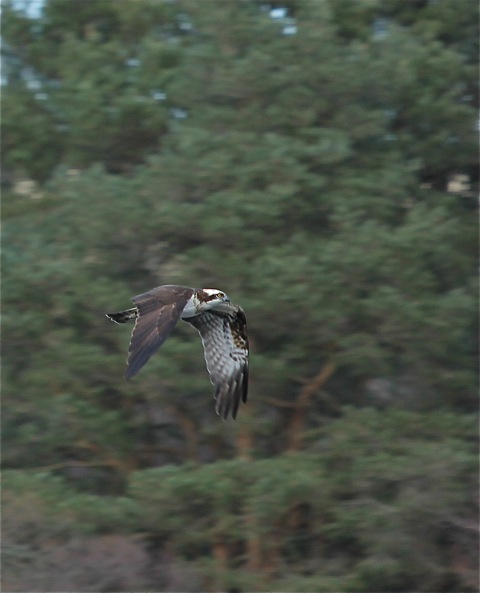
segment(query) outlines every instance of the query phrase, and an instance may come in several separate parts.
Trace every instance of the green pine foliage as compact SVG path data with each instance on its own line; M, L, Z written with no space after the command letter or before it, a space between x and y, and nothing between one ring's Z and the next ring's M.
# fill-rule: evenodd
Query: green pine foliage
M262 2L69 0L47 0L41 17L30 19L13 0L2 3L5 64L2 159L5 173L3 251L3 339L4 589L11 591L203 590L476 591L477 461L477 221L474 197L478 181L476 136L478 11L473 0L428 2L324 0L266 4ZM125 383L122 377L131 327L112 325L103 313L128 308L131 296L166 283L221 288L246 309L252 348L249 403L240 408L237 422L222 423L216 416L197 332L182 322L137 378Z
M300 584L315 591L335 586L338 591L383 590L473 590L473 573L458 571L454 561L459 553L472 567L475 562L475 532L471 517L475 507L476 424L470 416L438 411L426 419L422 412L343 409L343 417L328 423L311 441L307 451L251 461L236 459L203 465L195 463L171 465L131 472L124 496L98 496L77 492L76 488L47 473L6 472L4 504L8 505L5 532L11 557L6 578L16 578L20 557L28 568L36 545L44 552L40 564L56 561L55 548L70 545L73 538L82 538L88 545L112 532L137 545L149 546L156 561L161 559L160 549L165 548L178 565L187 564L199 587L207 585L219 589L232 585L248 590L301 589ZM144 575L150 587L161 584L162 578L146 565ZM55 542L53 548L45 548L48 537Z

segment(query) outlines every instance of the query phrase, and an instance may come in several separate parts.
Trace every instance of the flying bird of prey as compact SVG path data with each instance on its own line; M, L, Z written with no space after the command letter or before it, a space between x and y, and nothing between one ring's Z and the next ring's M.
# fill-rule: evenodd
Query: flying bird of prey
M116 323L135 322L130 341L125 378L129 379L137 373L160 347L168 337L179 319L182 319L195 327L200 334L203 343L205 360L212 384L215 386L216 412L226 420L231 410L232 418L236 417L240 401L246 402L248 387L248 343L245 313L241 307L231 304L229 298L224 292L209 288L203 289L174 285L162 285L131 299L135 306L125 311L105 315Z

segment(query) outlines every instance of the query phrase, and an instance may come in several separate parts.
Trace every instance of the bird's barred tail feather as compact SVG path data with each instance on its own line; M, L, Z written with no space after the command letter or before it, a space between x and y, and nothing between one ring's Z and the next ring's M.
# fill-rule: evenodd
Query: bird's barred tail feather
M122 324L136 319L138 312L137 308L135 307L125 311L114 313L110 313L106 314L106 317L118 324Z

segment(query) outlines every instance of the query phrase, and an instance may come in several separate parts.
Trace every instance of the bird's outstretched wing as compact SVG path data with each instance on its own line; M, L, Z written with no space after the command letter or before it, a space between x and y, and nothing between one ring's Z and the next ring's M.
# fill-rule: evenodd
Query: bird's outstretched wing
M136 305L138 312L130 341L125 378L128 379L135 375L164 342L170 334L180 317L185 305L194 291L186 287L172 286L162 286L132 298L132 302Z
M240 307L225 303L220 306L196 316L184 320L193 325L200 333L203 345L207 369L211 380L215 387L216 411L222 418L227 419L230 410L235 419L240 401L246 402L248 389L248 340L246 328L246 320L244 312Z

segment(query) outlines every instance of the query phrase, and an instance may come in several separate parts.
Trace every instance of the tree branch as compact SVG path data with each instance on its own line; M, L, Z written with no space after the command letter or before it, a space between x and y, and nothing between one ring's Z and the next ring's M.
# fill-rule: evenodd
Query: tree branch
M318 374L301 389L297 399L289 429L289 443L287 449L290 451L298 451L302 445L302 432L306 411L311 404L312 395L323 385L324 385L334 372L336 368L336 364L332 361L327 361Z

